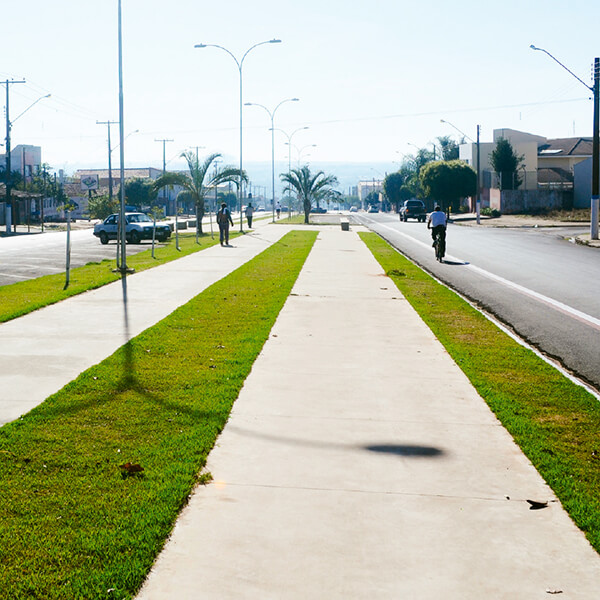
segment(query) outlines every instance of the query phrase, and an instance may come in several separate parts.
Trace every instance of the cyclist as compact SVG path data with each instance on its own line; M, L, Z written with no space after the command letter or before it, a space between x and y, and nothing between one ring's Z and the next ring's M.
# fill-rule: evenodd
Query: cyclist
M433 247L435 243L436 236L439 232L442 244L445 249L446 227L447 223L446 214L442 211L440 206L436 205L434 210L428 217L427 224L427 228L432 230L432 238L434 241Z

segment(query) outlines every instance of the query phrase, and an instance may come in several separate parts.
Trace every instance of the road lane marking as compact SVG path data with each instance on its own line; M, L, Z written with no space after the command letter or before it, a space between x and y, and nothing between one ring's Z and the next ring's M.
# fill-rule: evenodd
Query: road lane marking
M487 278L491 279L542 303L568 316L600 331L600 320L568 305L511 281L461 259L448 255L447 257L460 264ZM430 249L429 245L411 236L392 227L376 221L367 219L376 225L388 229L422 247Z

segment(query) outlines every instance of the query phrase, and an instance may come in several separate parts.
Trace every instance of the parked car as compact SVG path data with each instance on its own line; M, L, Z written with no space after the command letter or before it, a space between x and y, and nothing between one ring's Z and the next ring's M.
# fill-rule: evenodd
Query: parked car
M406 222L409 218L413 218L418 220L418 222L426 222L427 214L425 206L423 202L419 200L406 200L400 209L399 213L400 219Z
M144 239L152 239L154 225L152 219L143 213L125 213L126 227L126 240L130 243L138 244ZM93 234L100 239L101 244L107 244L110 239L117 239L118 232L119 214L115 213L106 218L102 223L95 225ZM157 222L155 237L159 242L164 242L171 236L171 228L168 222Z
M322 207L314 207L312 208L311 208L310 212L316 214L322 214L327 213L327 209L326 209Z

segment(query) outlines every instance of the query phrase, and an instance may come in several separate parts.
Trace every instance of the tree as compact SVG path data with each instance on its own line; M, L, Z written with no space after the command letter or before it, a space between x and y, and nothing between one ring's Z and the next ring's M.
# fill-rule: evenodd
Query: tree
M339 182L334 175L325 175L324 171L319 171L315 174L311 173L309 166L306 165L301 168L295 169L288 173L284 173L279 176L282 182L289 184L296 191L298 198L302 203L304 214L304 223L308 225L310 212L313 201L317 201L334 186Z
M151 180L142 178L134 178L125 182L125 193L126 203L136 207L140 210L146 207L150 207L155 204L156 194Z
M191 194L196 210L196 237L202 233L202 221L205 211L205 198L211 188L225 182L238 182L240 175L240 170L229 166L214 169L210 175L209 171L215 160L222 156L218 153L210 154L201 164L195 153L188 151L181 154L188 164L189 174L168 172L159 177L154 183L154 188L156 192L169 185L178 185ZM246 174L242 171L241 175L243 182L248 180Z
M518 172L524 161L524 156L516 154L510 142L506 139L501 137L497 140L495 149L490 154L490 162L495 171L499 175L500 181L500 190L509 190L516 189L520 186L522 182Z
M117 212L119 204L117 200L113 198L111 202L108 195L101 195L97 196L93 196L89 199L88 206L88 213L91 219L104 219L113 213Z
M441 136L437 138L442 154L442 158L444 161L457 160L459 157L459 144L449 136Z
M368 206L379 205L379 193L380 192L372 190L374 191L369 192L365 198L365 202Z
M383 183L383 187L385 194L390 202L395 206L397 213L399 210L399 206L402 201L401 196L401 189L404 185L407 176L399 171L398 172L392 173L386 176Z
M457 210L460 199L475 194L477 186L477 176L475 171L465 162L458 160L451 161L438 161L429 163L421 170L419 178L426 197L436 200L441 204L443 209L451 208Z

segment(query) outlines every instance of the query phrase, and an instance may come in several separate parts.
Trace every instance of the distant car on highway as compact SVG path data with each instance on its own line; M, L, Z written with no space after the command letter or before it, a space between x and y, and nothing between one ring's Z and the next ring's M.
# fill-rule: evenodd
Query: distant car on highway
M311 208L310 212L314 214L322 214L327 213L327 209L326 209L322 207L314 207L312 208Z
M377 213L379 212L379 208L377 206L373 205L369 207L368 213Z
M352 206L349 210L349 212L358 212L358 208L356 206Z
M144 239L152 239L154 226L153 220L144 213L133 212L125 214L126 226L126 239L128 243L138 244ZM100 239L101 244L107 244L110 239L117 239L118 232L119 214L112 214L99 224L95 225L93 234ZM156 222L156 230L155 237L160 243L165 241L171 236L171 226L166 222Z
M418 200L406 200L401 207L399 211L400 219L405 222L410 218L418 219L418 222L425 222L427 217L426 207L422 201Z

